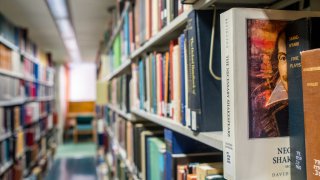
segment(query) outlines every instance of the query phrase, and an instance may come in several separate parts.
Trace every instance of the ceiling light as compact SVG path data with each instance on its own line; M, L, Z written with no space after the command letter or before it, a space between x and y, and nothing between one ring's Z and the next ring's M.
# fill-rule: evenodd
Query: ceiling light
M65 39L64 42L66 47L68 51L74 51L78 50L78 46L76 41L73 37L72 39Z
M73 28L69 20L67 19L60 19L56 20L57 25L61 34L61 36L63 39L70 38L74 38L75 36L75 32L74 34Z
M69 14L68 16L68 11L67 7L66 0L47 0L48 6L52 14L55 19L66 18L68 18Z

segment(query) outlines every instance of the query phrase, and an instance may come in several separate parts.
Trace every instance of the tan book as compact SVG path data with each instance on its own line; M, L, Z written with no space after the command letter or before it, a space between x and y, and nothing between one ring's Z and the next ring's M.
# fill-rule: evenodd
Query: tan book
M158 28L159 24L159 8L160 10L159 6L158 8L159 0L152 0L152 36L155 36L157 34L159 27Z
M197 177L200 180L200 179L203 180L209 175L222 174L223 174L223 163L221 162L216 162L214 163L205 163L197 165L196 171Z
M306 158L307 179L310 180L320 179L320 142L319 120L320 113L319 109L320 101L320 49L315 49L313 50L304 51L301 53L302 69L302 73L303 95L305 132Z
M180 123L181 121L182 116L181 115L181 78L181 68L180 51L180 47L179 45L175 45L173 48L173 89L173 120Z

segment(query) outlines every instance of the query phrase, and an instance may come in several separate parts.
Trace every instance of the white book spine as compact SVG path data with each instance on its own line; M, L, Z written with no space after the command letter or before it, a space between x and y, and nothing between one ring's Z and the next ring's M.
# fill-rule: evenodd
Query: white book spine
M224 177L229 180L236 179L235 175L236 170L235 153L235 134L234 103L234 58L233 51L234 47L233 38L234 34L233 23L233 11L229 11L220 15L221 19L221 52L222 80L222 90L223 122L223 150L224 172Z

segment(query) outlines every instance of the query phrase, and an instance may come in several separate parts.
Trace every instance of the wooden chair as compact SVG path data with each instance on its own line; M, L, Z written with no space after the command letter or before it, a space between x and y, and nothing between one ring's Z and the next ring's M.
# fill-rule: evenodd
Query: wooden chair
M93 142L96 142L96 132L95 123L94 119L95 119L93 115L77 115L75 119L75 124L73 132L73 137L74 143L77 143L78 141L78 135L84 135L91 134L92 136Z

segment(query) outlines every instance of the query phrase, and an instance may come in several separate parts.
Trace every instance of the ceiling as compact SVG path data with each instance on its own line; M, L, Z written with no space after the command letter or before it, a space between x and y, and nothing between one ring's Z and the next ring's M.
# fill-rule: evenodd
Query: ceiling
M0 0L0 12L6 16L10 21L19 26L26 27L28 30L30 39L32 39L42 50L51 52L53 56L54 61L59 62L66 62L68 58L63 42L59 35L56 25L51 16L45 0ZM83 61L94 61L99 47L99 43L103 38L103 34L107 24L108 16L107 10L109 6L115 5L116 1L114 0L67 0L70 7L71 16L80 50Z

